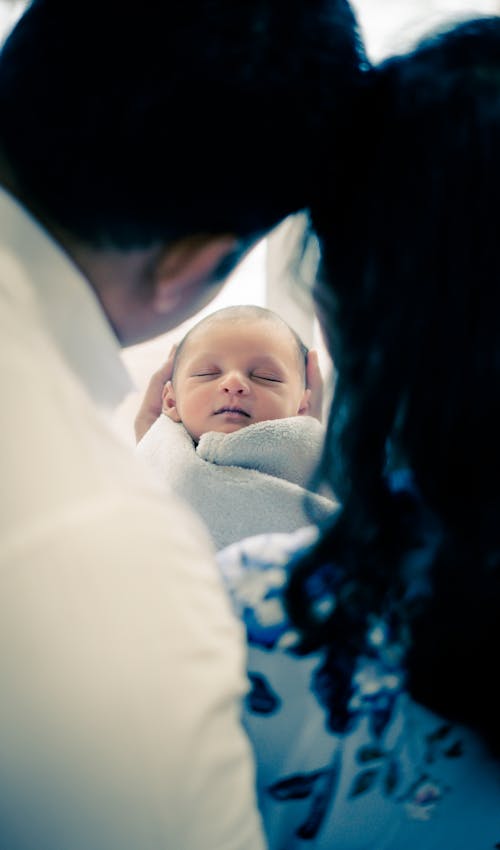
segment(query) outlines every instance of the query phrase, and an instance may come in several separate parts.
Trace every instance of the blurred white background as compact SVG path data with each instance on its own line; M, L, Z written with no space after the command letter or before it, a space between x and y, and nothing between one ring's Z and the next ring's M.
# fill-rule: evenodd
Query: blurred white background
M303 337L306 344L318 346L324 373L330 371L330 364L321 342L309 301L294 283L286 265L286 256L296 225L288 219L270 237L259 244L230 278L223 290L210 306L174 331L150 341L124 350L123 358L135 382L136 390L125 401L117 413L116 421L117 429L127 441L133 442L133 419L149 377L166 357L172 343L180 339L189 327L206 313L231 304L254 303L277 310ZM392 53L403 51L424 34L446 23L473 16L500 14L500 0L350 0L357 13L362 33L371 59L377 61ZM4 38L26 4L26 0L0 0L0 41Z
M351 0L351 4L357 12L364 39L370 56L375 62L389 54L402 51L410 47L418 38L445 23L480 15L500 15L500 0Z

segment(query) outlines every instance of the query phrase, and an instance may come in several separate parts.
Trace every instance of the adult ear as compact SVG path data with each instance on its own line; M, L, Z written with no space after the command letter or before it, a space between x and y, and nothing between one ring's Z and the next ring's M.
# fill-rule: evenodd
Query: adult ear
M182 421L177 409L174 389L171 381L168 381L164 387L162 397L162 412L175 422L179 423Z
M311 389L306 389L299 404L299 407L297 415L311 415L310 411L311 405Z
M187 315L197 312L211 300L217 292L217 288L209 285L203 286L204 282L210 282L220 263L237 247L238 241L234 236L225 234L217 236L209 235L198 235L184 238L166 248L156 263L153 302L153 309L159 315L176 314L176 324L181 320L178 316Z

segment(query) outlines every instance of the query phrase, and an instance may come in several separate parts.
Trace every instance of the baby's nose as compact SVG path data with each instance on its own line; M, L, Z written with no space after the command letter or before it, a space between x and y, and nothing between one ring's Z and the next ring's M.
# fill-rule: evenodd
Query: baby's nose
M247 394L249 390L249 386L247 381L243 375L236 371L225 374L221 383L221 387L224 393L242 395Z

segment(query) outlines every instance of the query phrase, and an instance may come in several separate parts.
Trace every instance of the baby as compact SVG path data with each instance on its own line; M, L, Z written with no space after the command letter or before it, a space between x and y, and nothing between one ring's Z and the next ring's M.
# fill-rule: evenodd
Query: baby
M223 308L202 320L186 335L178 347L174 359L172 380L167 383L163 397L163 412L172 420L183 425L197 444L203 434L210 431L230 433L258 422L308 414L310 390L305 387L307 349L294 331L276 314L269 310L253 306Z
M319 422L308 415L310 392L306 385L307 349L293 330L275 312L256 306L239 306L222 309L203 319L189 331L177 348L171 380L166 384L163 395L163 414L138 444L138 449L179 495L185 498L204 519L218 548L252 534L280 531L292 531L311 522L325 519L336 505L330 500L306 490L321 453L324 432Z

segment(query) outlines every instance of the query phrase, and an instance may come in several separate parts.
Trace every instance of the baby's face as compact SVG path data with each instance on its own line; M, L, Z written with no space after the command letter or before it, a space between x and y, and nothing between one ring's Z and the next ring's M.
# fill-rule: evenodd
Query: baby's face
M288 329L268 320L241 321L218 321L208 324L185 342L172 384L168 383L164 394L163 411L175 421L182 422L196 442L207 431L230 433L257 422L283 418L307 413L309 393L305 388L303 375L295 342Z

